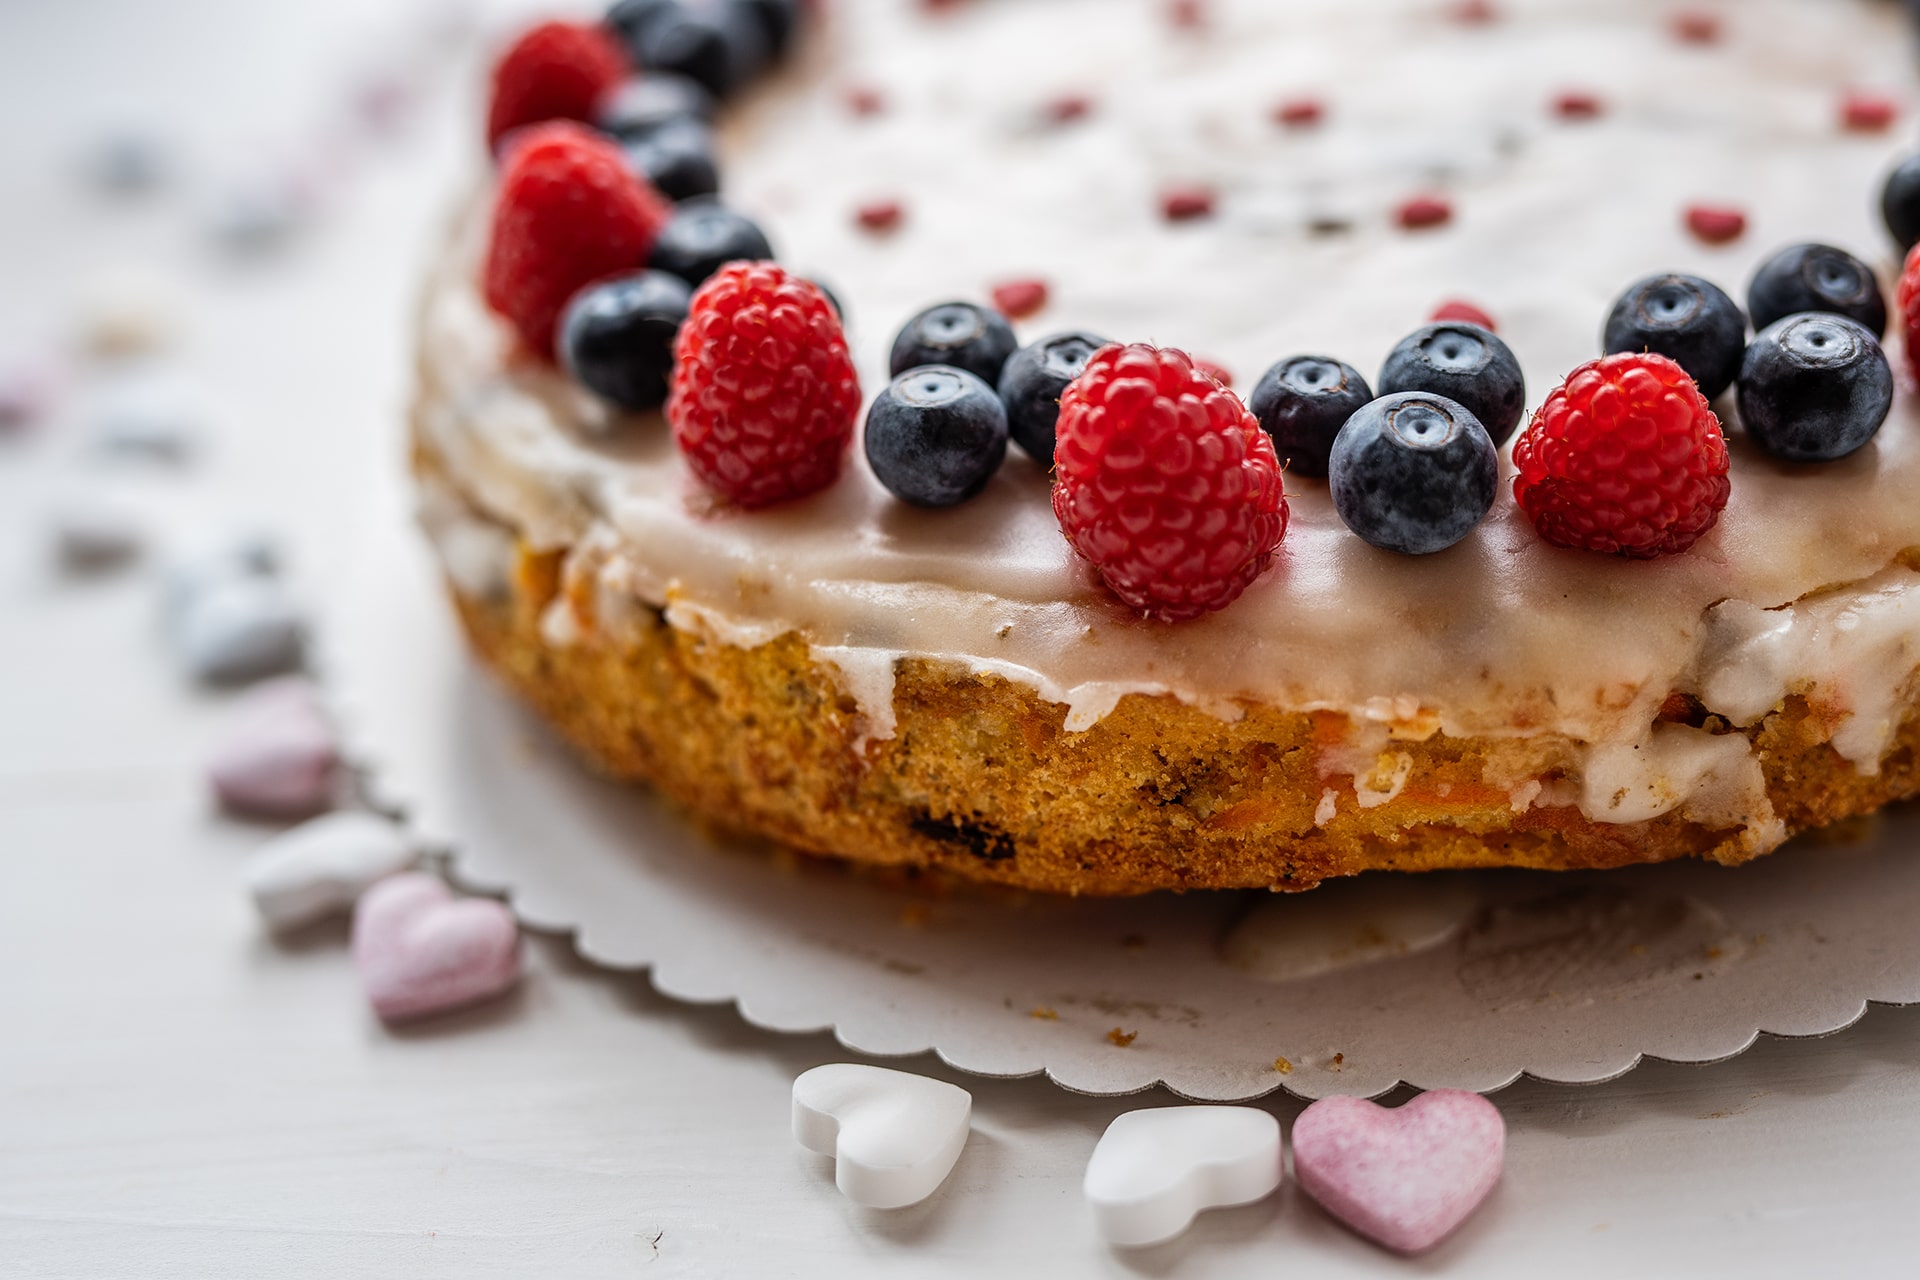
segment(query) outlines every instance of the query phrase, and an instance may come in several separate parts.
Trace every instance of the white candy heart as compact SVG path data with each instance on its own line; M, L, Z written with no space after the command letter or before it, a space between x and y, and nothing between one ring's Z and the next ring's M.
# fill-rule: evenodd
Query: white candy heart
M1204 1209L1252 1203L1274 1192L1283 1178L1281 1127L1271 1114L1252 1107L1184 1106L1136 1110L1119 1116L1108 1126L1089 1161L1083 1186L1104 1239L1123 1248L1157 1244L1180 1235Z
M244 870L244 880L258 910L273 930L289 930L350 908L374 882L413 866L418 853L403 831L392 822L364 812L342 812L321 817L268 840L250 858Z
M332 805L339 755L336 737L310 681L294 677L269 682L249 691L236 706L228 728L208 758L206 776L222 808L240 815L277 818L302 818L323 811Z
M795 1139L806 1149L835 1158L835 1183L849 1199L872 1208L897 1208L917 1203L933 1193L951 1172L970 1133L971 1094L955 1085L905 1072L861 1064L843 1064L817 1066L795 1079L792 1092L792 1120Z
M175 638L182 662L193 676L205 682L227 684L245 682L299 667L304 658L305 628L299 609L283 586L271 577L236 577L206 586L192 595L181 608L175 628Z

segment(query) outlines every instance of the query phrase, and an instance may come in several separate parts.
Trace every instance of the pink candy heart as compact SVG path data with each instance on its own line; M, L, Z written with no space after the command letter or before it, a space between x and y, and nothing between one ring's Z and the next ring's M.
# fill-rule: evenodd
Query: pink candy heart
M247 816L283 819L310 817L332 807L334 781L339 762L337 741L310 681L296 677L264 683L244 696L236 707L228 729L207 760L206 775L218 801L229 812Z
M1388 1109L1359 1098L1331 1097L1312 1103L1293 1124L1292 1138L1296 1175L1301 1187L1336 1219L1390 1249L1411 1255L1432 1247L1459 1226L1484 1199L1501 1176L1505 1132L1501 1113L1481 1095L1459 1090L1437 1090L1421 1094L1399 1108Z
M455 899L445 884L434 876L405 872L375 883L358 901L353 917L352 952L366 992L377 1014L388 1023L422 1018L480 1002L511 987L520 969L519 933L513 917L502 903L484 898Z

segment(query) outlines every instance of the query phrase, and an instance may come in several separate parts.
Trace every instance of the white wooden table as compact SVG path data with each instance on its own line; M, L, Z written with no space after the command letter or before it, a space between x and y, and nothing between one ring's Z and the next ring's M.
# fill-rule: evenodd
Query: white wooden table
M1829 1041L1763 1043L1736 1061L1702 1069L1649 1064L1610 1085L1579 1089L1523 1083L1498 1096L1512 1133L1506 1182L1456 1239L1414 1264L1391 1259L1345 1233L1289 1188L1264 1205L1210 1215L1180 1242L1127 1256L1100 1247L1077 1185L1095 1138L1120 1110L1167 1099L1079 1099L1037 1080L987 1083L911 1061L974 1090L976 1131L949 1184L924 1206L888 1214L843 1202L824 1161L797 1150L787 1133L788 1085L797 1072L840 1056L827 1037L781 1038L747 1028L729 1008L686 1008L573 960L561 941L535 940L525 985L507 1002L399 1034L381 1029L360 999L338 927L278 945L265 939L237 888L236 863L264 833L212 814L196 766L226 700L187 688L165 660L151 572L74 583L49 568L41 515L61 486L96 484L82 441L89 376L60 419L0 451L0 1273L40 1276L700 1276L1013 1275L1893 1275L1910 1271L1920 1182L1920 1010L1880 1010ZM365 154L328 222L285 255L239 267L205 251L190 211L208 176L258 144L288 146L398 18L377 0L303 6L222 0L15 0L0 18L0 351L69 332L88 282L118 264L158 263L185 301L176 360L207 388L215 411L207 454L192 468L114 468L113 479L174 528L255 515L286 531L303 583L325 583L368 478L396 465L412 278L461 159L472 104L450 89L395 146ZM171 195L127 210L101 206L73 182L76 148L104 124L150 120L184 145L188 181Z

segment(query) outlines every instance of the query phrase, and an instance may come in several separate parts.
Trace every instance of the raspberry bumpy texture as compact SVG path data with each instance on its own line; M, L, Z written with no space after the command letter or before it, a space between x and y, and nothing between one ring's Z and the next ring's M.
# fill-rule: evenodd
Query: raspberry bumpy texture
M1903 336L1907 367L1920 379L1920 245L1916 245L1907 255L1896 293L1896 309Z
M484 291L489 306L509 319L529 348L551 359L558 319L570 298L585 285L639 269L646 261L659 231L671 217L671 207L628 167L618 146L582 125L557 120L517 132L505 154L484 268Z
M696 291L674 347L675 370L666 411L675 439L697 479L744 507L758 507L815 492L835 482L848 452L861 402L860 388L838 317L818 287L770 262L735 262L723 267Z
M1287 526L1288 512L1280 467L1270 439L1235 394L1201 371L1184 352L1145 345L1113 346L1099 350L1061 396L1055 455L1054 512L1075 551L1094 565L1105 584L1127 605L1163 622L1186 620L1227 606L1267 568Z
M504 52L494 68L486 132L490 148L512 129L553 119L591 122L602 97L631 72L627 56L617 41L599 25L549 21L530 28Z
M1729 496L1728 455L1719 422L1689 375L1676 362L1655 353L1614 354L1579 367L1547 398L1513 448L1515 497L1543 539L1553 545L1645 559L1685 551L1714 525Z

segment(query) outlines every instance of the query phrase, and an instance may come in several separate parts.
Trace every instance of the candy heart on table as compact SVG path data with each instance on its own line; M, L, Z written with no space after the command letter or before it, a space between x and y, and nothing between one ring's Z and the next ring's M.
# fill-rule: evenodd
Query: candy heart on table
M143 540L141 525L132 513L117 505L93 499L71 498L61 503L51 514L50 521L55 556L63 570L73 574L96 573L122 565L139 553Z
M349 908L375 882L411 867L419 857L414 845L396 824L366 812L343 812L318 818L268 840L249 858L244 871L245 882L255 904L268 925L275 930L290 930Z
M835 1158L835 1184L851 1201L874 1208L897 1208L915 1204L932 1194L949 1175L970 1133L971 1095L959 1086L910 1073L868 1065L840 1063L815 1067L795 1079L792 1092L792 1122L795 1139L806 1149Z
M1295 1121L1292 1132L1296 1176L1302 1188L1336 1218L1360 1234L1403 1254L1428 1250L1458 1227L1485 1198L1502 1175L1505 1129L1496 1107L1479 1094L1457 1090L1437 1090L1421 1094L1399 1108L1389 1109L1359 1098L1333 1097L1313 1102Z
M268 682L246 693L234 710L230 724L209 755L205 773L221 807L238 815L284 819L308 817L332 807L339 756L337 738L311 682L299 676Z
M360 896L352 920L352 953L365 991L376 1013L388 1023L414 1020L476 1004L510 989L520 973L520 941L517 925L505 905L488 898L456 898L440 879L423 873L405 872L378 881Z
M1179 1236L1203 1210L1252 1203L1272 1193L1282 1182L1281 1127L1271 1114L1252 1107L1184 1106L1136 1110L1117 1117L1103 1134L1089 1162L1083 1184L1103 1237L1111 1244L1128 1248L1156 1244Z
M280 569L280 552L274 539L262 530L239 528L202 533L169 553L164 571L164 610L169 621L176 620L190 602L210 586L237 578L264 578L274 576Z
M192 677L211 684L239 684L298 668L305 659L305 624L298 607L282 583L267 577L236 577L205 585L182 604L174 624L174 639L181 661Z

